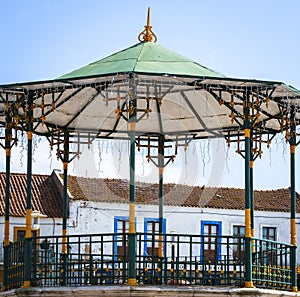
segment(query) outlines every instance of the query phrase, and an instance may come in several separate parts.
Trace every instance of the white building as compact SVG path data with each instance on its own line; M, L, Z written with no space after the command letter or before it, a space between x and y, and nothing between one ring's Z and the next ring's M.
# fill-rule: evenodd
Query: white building
M164 204L163 233L172 234L175 241L169 237L165 252L169 255L172 244L176 244L176 236L181 235L181 240L186 235L201 236L230 235L243 236L245 231L244 224L244 190L231 188L215 188L193 187L183 185L167 184L163 186L165 191ZM129 184L127 180L109 179L98 179L69 176L68 180L69 200L68 235L120 233L117 237L111 236L112 243L106 252L111 254L113 248L115 256L124 251L124 243L121 236L128 231L129 221L129 213L128 196ZM62 193L63 187L62 176L54 172L50 176L40 175L33 175L32 184L32 205L34 213L39 215L32 219L34 235L43 236L61 235L62 225ZM290 189L279 189L270 191L255 191L255 206L254 237L274 240L288 244L290 240ZM137 233L157 234L159 223L158 188L157 184L136 183L136 206L135 225ZM24 237L25 231L26 185L26 174L11 174L10 231L10 241L15 241ZM202 253L200 249L200 239L194 239L199 242L194 248L197 255L214 253L217 246L211 242L203 246ZM4 226L5 173L1 173L0 177L1 181L1 225ZM153 243L149 238L144 238L141 248L146 252L156 254L158 247L157 243ZM299 222L300 201L297 193L297 232L300 233ZM188 246L180 241L181 249L183 256ZM81 252L89 252L90 245L86 244ZM93 246L93 251L100 248L100 244ZM3 231L0 235L0 241L3 241ZM298 249L298 263L299 265L300 254ZM233 247L233 252L238 250Z
M244 190L231 188L215 188L193 187L183 185L165 184L163 232L167 234L226 236L230 235L243 236L245 231L244 224ZM85 178L69 176L70 205L70 213L68 230L69 234L121 233L128 231L129 219L129 207L128 202L129 198L129 184L127 180ZM255 204L254 237L273 240L284 243L290 243L290 189L279 189L266 191L255 191ZM158 200L158 184L136 183L136 207L135 224L137 232L146 233L157 233L159 222L158 215L159 211ZM299 214L300 206L299 197L297 194L297 209ZM297 216L297 231L300 232L299 223L299 216ZM298 259L300 259L300 254L298 249ZM213 249L213 244L208 248Z

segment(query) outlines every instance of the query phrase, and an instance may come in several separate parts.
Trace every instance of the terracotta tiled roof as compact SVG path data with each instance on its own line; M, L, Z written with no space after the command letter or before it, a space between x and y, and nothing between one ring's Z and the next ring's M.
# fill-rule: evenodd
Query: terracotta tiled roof
M47 217L62 217L62 199L61 190L58 184L54 179L58 179L54 173L51 176L47 175L32 175L32 209L38 211L42 214L47 215ZM10 216L20 217L24 217L26 212L26 180L27 182L26 174L12 173L10 176ZM5 173L0 173L0 214L2 217L5 213L5 190L6 178Z
M170 184L164 184L164 205L170 205L188 207L216 208L227 209L244 209L244 190L236 188L218 188L204 187ZM68 176L68 188L71 195L71 199L87 201L116 202L125 203L129 203L129 183L127 180L115 179L105 179L87 178ZM62 217L62 181L58 179L54 172L51 176L43 175L32 175L32 209L40 212L50 217ZM255 210L290 212L290 191L287 187L286 189L255 191ZM11 188L10 211L10 216L25 216L26 202L26 174L11 174ZM158 184L138 183L136 185L136 202L142 204L158 204ZM4 216L5 196L5 173L0 173L0 215ZM300 198L297 193L297 212L300 212Z
M201 187L197 186L193 187L185 185L164 184L164 204L168 205L192 207L231 209L244 209L244 190L237 188L223 188ZM129 200L129 183L127 180L113 179L104 179L88 178L69 176L69 190L75 200L110 202L116 202L127 203ZM285 189L267 190L259 190L255 191L255 209L263 211L275 211L290 212L290 190L286 187ZM152 204L158 204L158 184L136 183L136 199L137 203ZM297 193L297 211L300 212L300 198Z

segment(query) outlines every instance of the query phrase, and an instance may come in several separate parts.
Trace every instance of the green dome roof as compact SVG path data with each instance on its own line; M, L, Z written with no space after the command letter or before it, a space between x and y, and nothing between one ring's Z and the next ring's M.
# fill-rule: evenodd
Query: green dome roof
M148 42L142 42L95 62L66 74L59 77L59 79L69 79L85 77L91 77L125 73L131 72L158 75L188 76L197 77L207 77L220 78L225 76L217 72L199 64L191 60L171 51L156 43Z

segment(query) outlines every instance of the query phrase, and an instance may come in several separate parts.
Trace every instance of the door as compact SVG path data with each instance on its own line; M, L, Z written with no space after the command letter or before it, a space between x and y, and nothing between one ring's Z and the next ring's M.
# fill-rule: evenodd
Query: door
M201 229L203 237L202 242L203 242L202 247L202 256L203 260L208 261L215 261L219 260L220 257L221 247L220 237L221 233L221 222L202 221L201 224Z
M156 259L158 256L158 251L159 245L158 241L159 237L157 234L159 233L159 222L157 221L148 221L147 224L147 233L150 234L151 234L147 241L147 255L148 255L154 259Z
M128 242L127 237L129 229L129 219L126 217L116 217L115 220L115 233L117 233L117 237L115 243L117 248L116 251L118 258L124 260L124 259L128 259Z

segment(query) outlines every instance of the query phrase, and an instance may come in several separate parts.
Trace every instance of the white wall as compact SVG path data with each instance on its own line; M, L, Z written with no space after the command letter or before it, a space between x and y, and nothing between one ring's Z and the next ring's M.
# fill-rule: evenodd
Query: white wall
M178 234L201 234L201 221L215 221L222 222L222 235L232 235L233 225L244 225L244 210L238 210L213 209L190 207L180 207L164 206L164 217L166 220L166 233L176 232ZM122 203L115 203L93 202L70 201L70 216L68 220L68 234L89 234L114 233L114 218L118 216L121 217L128 217L129 213L129 205ZM255 214L255 237L262 238L262 227L276 227L277 233L277 241L285 243L290 243L290 226L289 213L277 212L267 212L257 211ZM146 205L136 204L136 232L144 232L144 222L145 218L158 218L158 206L154 205ZM50 235L61 235L62 225L62 220L57 218L40 218L40 236ZM14 227L25 227L25 218L10 217L10 240L13 241ZM297 234L300 234L300 220L297 216ZM4 217L0 218L0 224L4 231ZM0 232L0 241L3 242L4 236L4 232ZM300 263L300 248L298 248L298 263ZM300 236L297 236L297 243L300 247Z
M61 235L61 231L62 229L61 225L62 223L62 219L60 218L41 218L40 221L40 236ZM23 217L10 217L10 235L9 237L10 241L14 241L14 227L25 227L25 218ZM0 224L2 232L0 232L0 242L3 242L4 238L4 217L0 217Z
M244 210L215 209L188 207L182 207L164 206L164 218L166 218L166 232L175 231L177 233L200 234L200 225L201 221L222 221L222 235L231 235L233 225L244 225ZM68 228L69 234L84 234L93 233L114 232L114 217L119 216L129 217L129 205L121 203L87 202L75 201L70 204L70 217L68 221ZM277 227L277 240L283 242L289 242L290 237L289 232L290 224L289 213L281 212L275 212L255 211L255 237L262 237L262 227ZM144 232L144 218L158 218L158 206L154 205L146 205L136 204L136 228L138 232ZM298 217L297 222L300 221Z
M201 221L222 221L222 235L232 235L233 225L244 225L244 210L213 209L190 207L180 207L164 206L164 217L166 220L166 234L175 231L179 234L201 234ZM114 233L114 218L118 216L125 217L129 217L129 205L120 203L88 202L74 201L70 204L70 218L68 222L68 234L89 234L110 233ZM276 227L277 233L277 241L285 243L290 243L290 213L257 211L255 214L255 237L262 238L262 227ZM136 232L144 232L144 222L145 218L158 218L158 206L154 205L146 205L136 204ZM300 234L299 221L297 217L297 234ZM300 236L298 236L298 245L300 245ZM298 260L300 258L299 247L298 252Z

